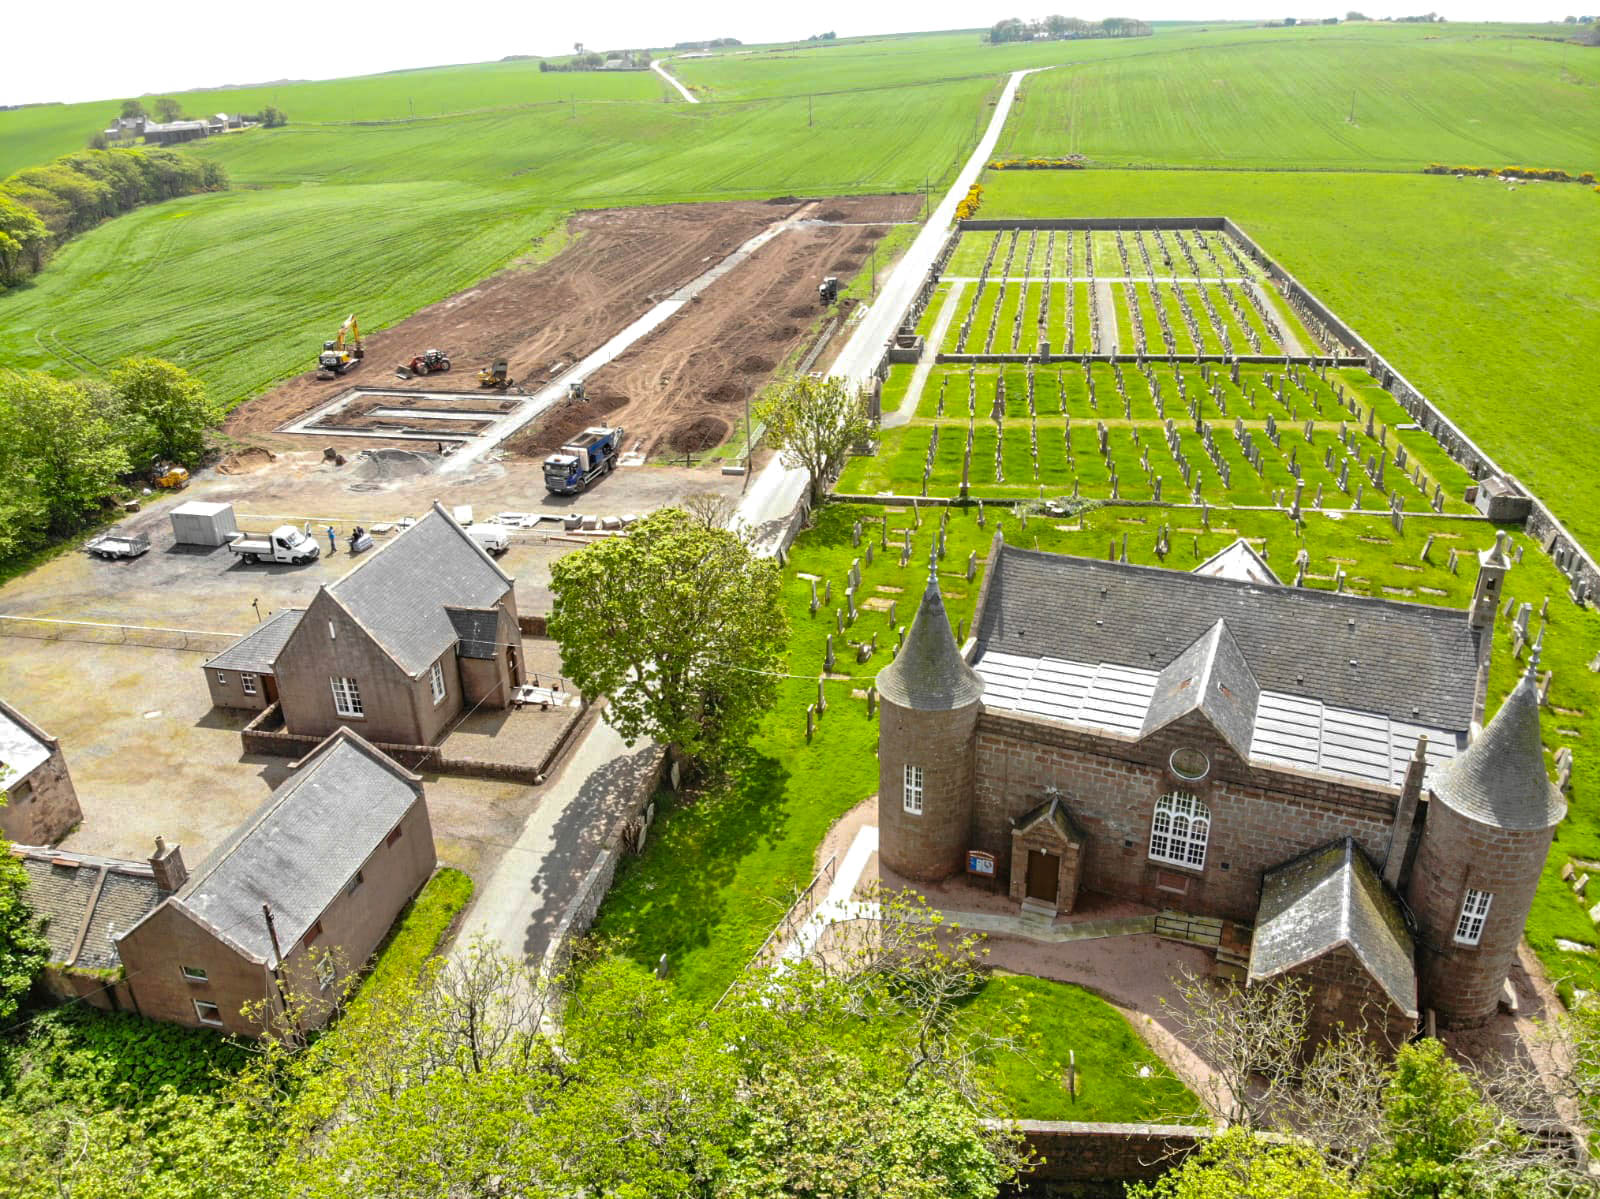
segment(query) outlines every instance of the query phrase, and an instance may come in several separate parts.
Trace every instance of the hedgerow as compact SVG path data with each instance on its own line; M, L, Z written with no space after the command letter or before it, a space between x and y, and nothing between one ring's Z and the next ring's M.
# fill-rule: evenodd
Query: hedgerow
M992 160L987 163L987 168L994 170L1078 170L1085 169L1085 163L1079 158L1050 158L1030 157L1028 158L1007 158Z
M1423 169L1423 173L1438 175L1450 174L1472 177L1493 177L1556 182L1576 182L1594 185L1597 177L1594 172L1585 172L1575 176L1564 170L1553 168L1533 168L1521 166L1506 166L1495 168L1476 166L1453 166L1437 163L1432 163Z
M956 212L956 220L968 219L976 214L981 204L983 188L980 184L974 183L970 188L968 194L958 205Z

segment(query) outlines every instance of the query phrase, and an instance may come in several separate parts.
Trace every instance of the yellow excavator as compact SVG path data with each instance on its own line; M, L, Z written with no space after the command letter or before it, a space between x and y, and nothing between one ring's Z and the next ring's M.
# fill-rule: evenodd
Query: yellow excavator
M343 322L335 339L324 342L323 351L319 357L318 379L326 380L335 378L354 368L364 355L364 348L356 318L352 313Z

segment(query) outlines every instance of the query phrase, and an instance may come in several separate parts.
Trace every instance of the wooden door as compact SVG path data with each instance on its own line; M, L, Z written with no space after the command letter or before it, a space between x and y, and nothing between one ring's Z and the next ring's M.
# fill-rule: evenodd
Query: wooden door
M1027 876L1027 898L1054 904L1057 900L1059 873L1059 858L1044 850L1031 850L1029 854Z

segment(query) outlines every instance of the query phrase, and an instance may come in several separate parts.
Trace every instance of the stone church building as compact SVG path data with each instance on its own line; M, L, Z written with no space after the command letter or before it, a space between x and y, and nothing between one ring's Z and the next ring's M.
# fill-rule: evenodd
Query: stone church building
M1255 569L1182 572L1017 549L995 539L967 644L957 647L933 578L898 655L880 674L880 860L908 880L935 881L965 872L995 881L1024 911L1069 914L1083 891L1230 922L1250 935L1249 981L1293 977L1311 985L1314 1036L1341 1021L1399 1043L1430 1008L1443 1026L1469 1027L1493 1016L1565 801L1545 773L1533 669L1482 727L1492 627L1508 562L1503 541L1481 554L1473 604L1465 611L1284 586Z

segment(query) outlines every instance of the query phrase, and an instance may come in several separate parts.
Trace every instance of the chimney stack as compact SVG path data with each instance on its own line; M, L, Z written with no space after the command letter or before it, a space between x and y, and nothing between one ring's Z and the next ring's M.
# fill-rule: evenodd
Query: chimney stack
M188 876L181 853L181 846L176 844L169 847L161 834L155 837L156 851L148 860L153 872L155 882L162 891L170 893L175 892L184 884Z

